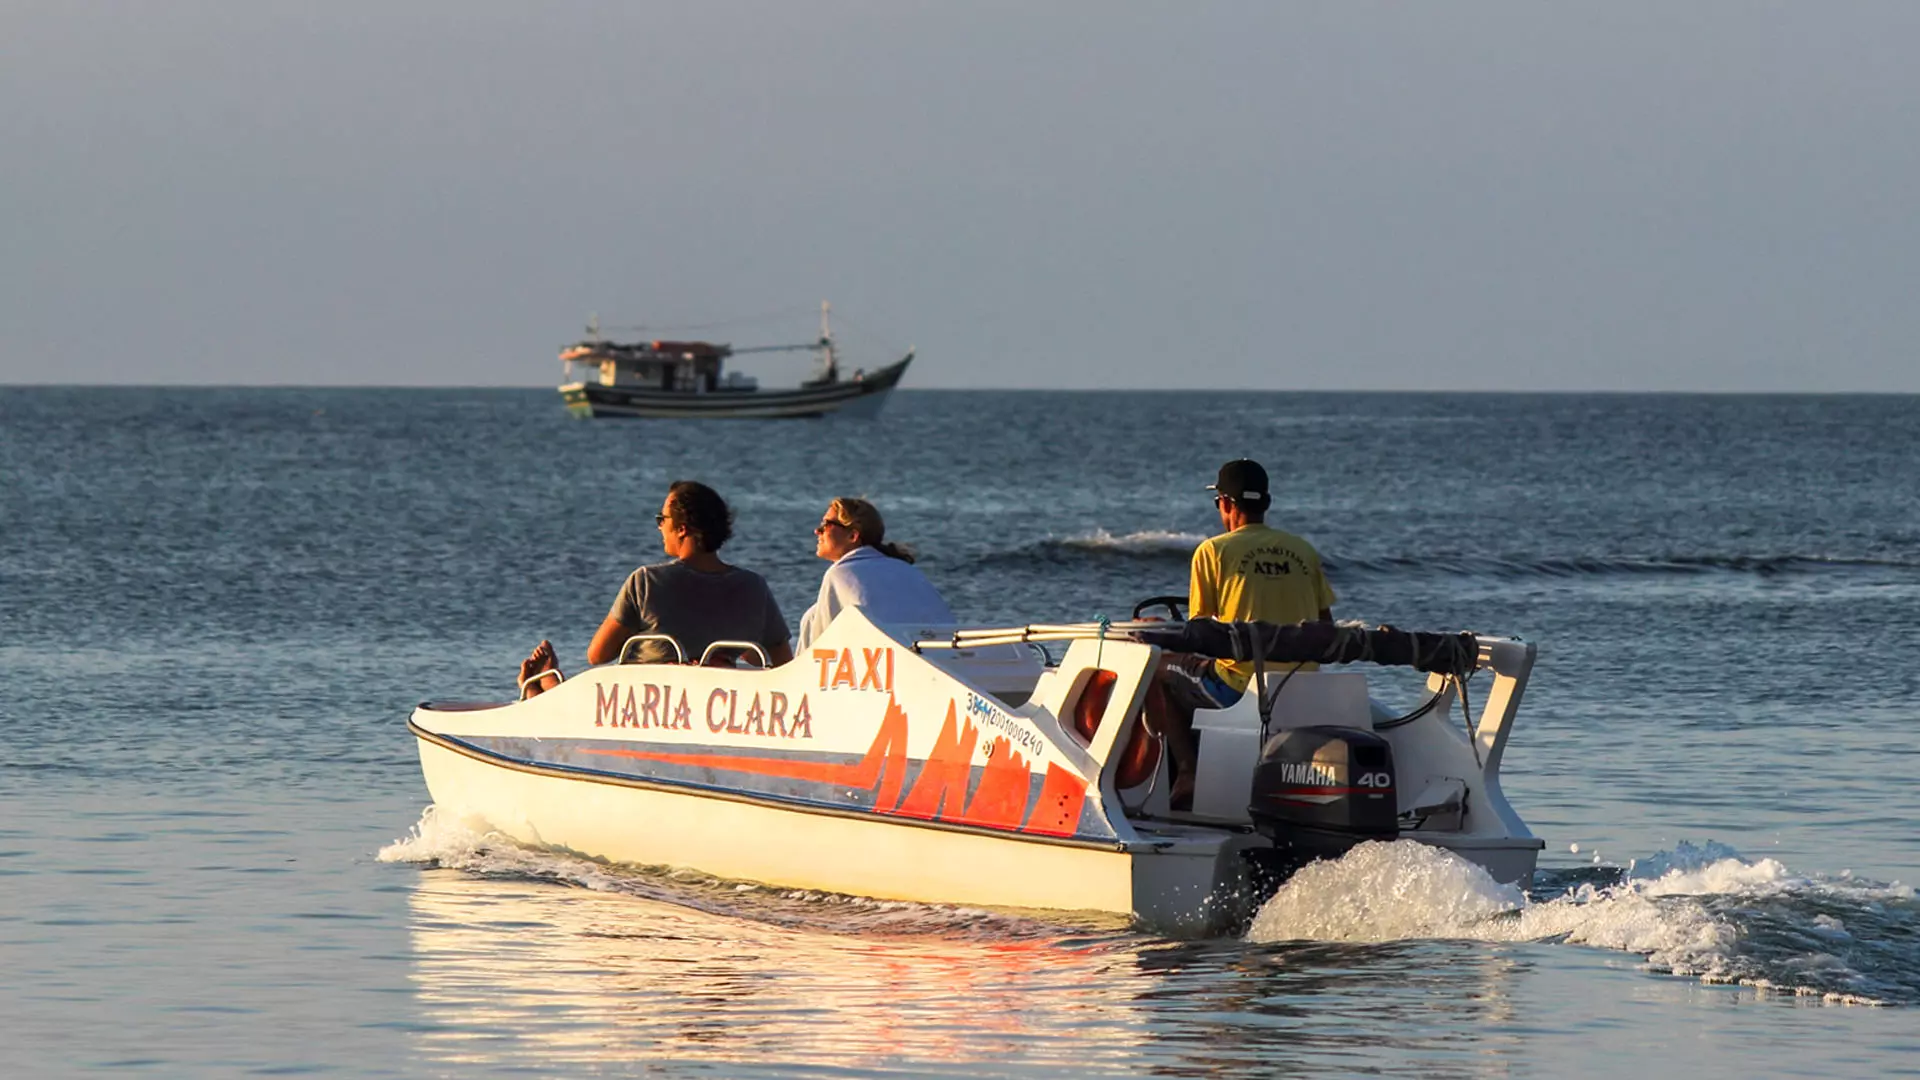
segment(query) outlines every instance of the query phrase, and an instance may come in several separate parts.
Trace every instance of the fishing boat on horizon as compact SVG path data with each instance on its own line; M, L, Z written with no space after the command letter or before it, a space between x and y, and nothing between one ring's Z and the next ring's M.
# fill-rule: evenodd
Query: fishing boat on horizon
M911 348L896 362L871 371L859 369L845 376L830 325L830 304L822 302L819 337L812 342L741 347L707 341L654 339L620 344L602 337L596 317L588 321L587 337L560 351L564 379L558 389L570 413L581 418L801 418L834 414L867 417L876 415L915 357ZM762 389L757 378L725 367L727 359L746 354L809 351L817 353L816 370L796 387Z

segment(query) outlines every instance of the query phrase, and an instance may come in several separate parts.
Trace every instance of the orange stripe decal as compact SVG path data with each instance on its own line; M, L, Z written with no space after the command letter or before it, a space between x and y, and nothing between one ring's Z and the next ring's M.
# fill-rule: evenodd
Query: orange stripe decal
M584 753L695 767L702 767L869 790L879 787L874 809L884 812L891 810L905 781L907 716L891 698L873 744L858 763L818 763L777 758L710 754L697 754L605 748L587 748Z
M978 732L970 718L962 720L952 700L934 747L904 800L900 797L906 781L908 716L891 695L874 741L858 763L821 763L772 757L585 747L583 753L815 783L875 792L874 812L1054 836L1072 836L1077 830L1089 783L1070 771L1050 762L1039 795L1028 812L1033 775L1029 764L1003 736L993 739L974 797L967 799Z

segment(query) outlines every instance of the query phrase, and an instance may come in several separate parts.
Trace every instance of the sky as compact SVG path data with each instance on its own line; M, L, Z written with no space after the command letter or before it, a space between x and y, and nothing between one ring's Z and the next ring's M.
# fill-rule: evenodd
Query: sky
M1920 5L1907 0L1485 3L800 0L592 3L3 0L0 10L0 383L550 386L590 313L637 336L703 336L740 345L807 340L827 299L848 360L874 365L917 347L906 387L1803 392L1920 392Z

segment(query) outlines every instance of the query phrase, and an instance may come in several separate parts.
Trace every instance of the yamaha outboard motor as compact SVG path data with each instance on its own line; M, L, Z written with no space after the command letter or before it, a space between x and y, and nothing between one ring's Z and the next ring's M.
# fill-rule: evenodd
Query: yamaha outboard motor
M1257 830L1272 841L1273 849L1250 851L1247 855L1277 884L1306 863L1323 858L1336 858L1366 840L1390 841L1397 838L1397 802L1391 748L1385 739L1367 730L1328 726L1295 728L1279 732L1267 741L1253 776L1249 813Z

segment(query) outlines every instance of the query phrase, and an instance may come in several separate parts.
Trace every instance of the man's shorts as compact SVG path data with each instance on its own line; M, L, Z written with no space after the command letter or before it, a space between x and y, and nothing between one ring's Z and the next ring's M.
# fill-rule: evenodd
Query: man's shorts
M1172 701L1185 710L1205 709L1216 710L1234 705L1245 692L1234 688L1219 677L1212 658L1190 654L1172 654L1167 657L1164 685Z

